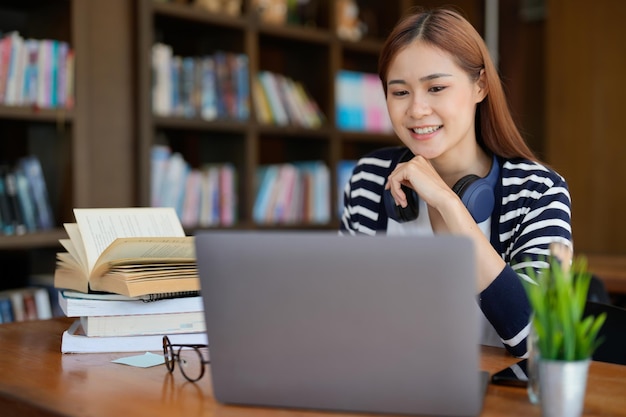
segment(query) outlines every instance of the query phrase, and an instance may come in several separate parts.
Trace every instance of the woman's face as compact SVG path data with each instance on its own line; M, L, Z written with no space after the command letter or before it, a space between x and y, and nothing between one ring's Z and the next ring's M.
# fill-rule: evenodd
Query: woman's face
M474 121L476 106L485 96L481 80L475 82L471 80L466 72L460 68L448 53L436 47L418 41L412 43L400 51L391 62L387 76L387 106L394 130L403 143L415 154L419 154L430 160L441 158L453 162L474 154L477 145L474 127Z

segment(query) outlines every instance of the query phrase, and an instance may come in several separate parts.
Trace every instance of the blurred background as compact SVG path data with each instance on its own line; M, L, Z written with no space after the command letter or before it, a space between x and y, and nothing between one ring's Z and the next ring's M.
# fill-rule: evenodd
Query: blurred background
M37 224L31 229L5 229L0 235L1 287L12 288L32 281L34 276L53 274L58 239L66 237L61 224L73 221L73 207L118 207L154 205L155 160L155 146L178 157L185 172L205 171L208 165L220 165L232 181L221 201L229 204L218 221L187 221L188 232L207 227L264 228L337 228L341 201L341 165L377 147L398 143L383 122L376 126L343 125L341 96L343 76L363 75L361 82L376 72L377 56L385 36L398 19L412 7L450 5L460 10L485 38L501 74L513 114L532 150L568 180L573 203L572 218L576 254L588 255L593 269L606 277L623 277L626 270L626 221L622 218L626 200L621 181L626 179L626 142L623 131L626 90L626 2L614 0L422 0L89 0L0 0L0 157L3 173L16 170L28 155L40 159L52 223ZM240 74L253 98L262 74L293 86L299 83L317 111L304 117L291 109L284 125L273 119L244 91L244 101L229 114L218 107L201 112L183 107L179 113L160 104L155 47L180 60L224 52L241 65L225 74ZM300 165L313 159L327 185L322 213L312 217L290 217L285 221L256 216L262 176L268 166L289 163ZM43 89L34 90L33 102L16 102L11 76L25 78L19 70L11 72L10 45L17 36L64 52L63 71L69 78L59 79L63 94L50 102ZM624 284L613 289L626 293Z

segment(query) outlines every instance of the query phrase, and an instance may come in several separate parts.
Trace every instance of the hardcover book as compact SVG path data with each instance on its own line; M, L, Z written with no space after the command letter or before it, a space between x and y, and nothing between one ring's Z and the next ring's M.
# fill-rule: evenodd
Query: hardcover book
M173 334L206 332L204 313L203 311L191 311L193 312L122 315L104 316L83 316L79 319L86 336L91 337L126 336L151 335L169 335Z
M83 293L71 290L60 290L58 294L58 303L64 315L68 317L96 316L131 315L141 314L145 315L174 313L197 312L203 311L202 299L198 292L191 291L186 293L164 294L153 294L149 296L129 297L118 294L100 293Z
M82 328L80 321L78 319L62 334L61 353L97 353L120 352L133 352L158 351L162 352L162 335L113 336L107 337L90 337L86 336ZM206 332L198 332L194 333L187 333L168 335L172 343L177 344L208 344L208 341Z

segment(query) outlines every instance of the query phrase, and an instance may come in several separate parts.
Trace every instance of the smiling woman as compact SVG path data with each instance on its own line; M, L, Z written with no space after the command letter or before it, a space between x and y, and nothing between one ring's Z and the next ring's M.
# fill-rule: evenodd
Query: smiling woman
M530 308L520 280L531 280L524 274L527 267L537 270L546 266L542 259L549 254L549 243L559 242L571 247L570 196L565 179L540 162L529 149L512 119L498 74L483 40L470 23L455 11L442 8L413 13L398 23L386 41L379 59L379 73L394 131L404 146L381 149L363 157L355 169L345 192L341 231L345 235L407 234L422 235L447 233L467 236L473 241L479 268L476 286L481 309L484 313L483 342L507 347L516 356L525 356ZM405 209L411 205L419 215L409 218L397 217L394 208ZM477 211L488 213L487 218L474 216Z

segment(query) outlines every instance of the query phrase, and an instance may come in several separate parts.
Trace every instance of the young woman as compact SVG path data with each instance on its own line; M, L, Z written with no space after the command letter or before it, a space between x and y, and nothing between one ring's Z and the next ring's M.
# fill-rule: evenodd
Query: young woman
M341 234L453 234L467 236L474 242L478 268L478 299L484 318L483 343L504 345L514 356L525 356L530 310L520 279L528 279L524 273L527 267L538 269L546 266L540 259L549 253L548 244L558 241L571 247L570 198L566 182L560 175L539 162L524 142L510 115L500 79L482 39L469 22L456 12L444 8L409 15L399 22L388 38L380 55L379 74L386 97L388 110L396 134L404 146L378 150L360 160L345 190ZM406 215L409 206L415 206L418 214Z

